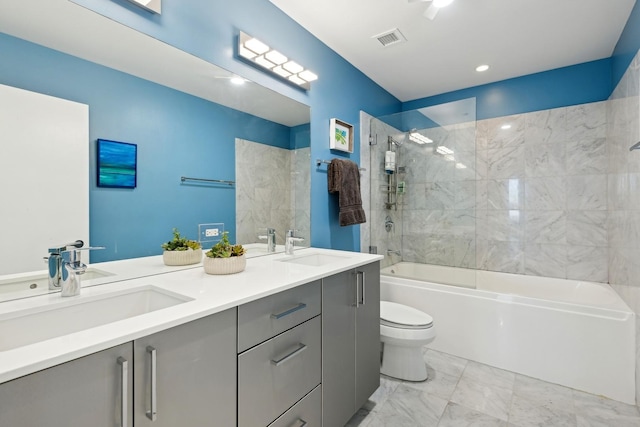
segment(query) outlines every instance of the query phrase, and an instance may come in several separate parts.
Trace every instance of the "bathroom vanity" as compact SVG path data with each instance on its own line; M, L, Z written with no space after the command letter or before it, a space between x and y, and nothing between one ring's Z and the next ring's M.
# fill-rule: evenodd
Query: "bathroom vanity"
M309 248L292 255L278 254L249 259L244 273L226 276L207 276L201 267L86 288L79 297L63 298L54 294L0 303L0 425L59 426L81 425L104 426L287 426L296 425L341 427L379 386L379 255ZM91 319L111 310L119 313L115 319L93 327ZM33 334L43 320L57 322L62 331L48 330ZM73 332L67 333L69 312L79 313ZM23 339L4 339L7 325ZM136 307L132 316L121 314ZM139 262L153 263L148 257Z

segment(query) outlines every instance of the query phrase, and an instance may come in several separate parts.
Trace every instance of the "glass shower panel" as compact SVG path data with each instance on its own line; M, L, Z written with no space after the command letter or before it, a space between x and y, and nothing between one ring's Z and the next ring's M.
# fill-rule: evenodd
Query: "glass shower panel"
M476 268L476 244L478 212L476 204L476 190L482 187L482 174L476 170L476 127L475 98L371 119L370 129L370 209L371 229L368 245L377 247L378 254L385 255L383 267L402 261L468 268ZM389 168L389 152L394 152L395 166Z

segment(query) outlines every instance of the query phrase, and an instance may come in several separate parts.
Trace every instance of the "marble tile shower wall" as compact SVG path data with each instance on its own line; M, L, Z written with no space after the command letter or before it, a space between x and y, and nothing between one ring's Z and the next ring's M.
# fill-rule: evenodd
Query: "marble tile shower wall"
M433 145L403 144L399 149L397 165L406 166L406 174L398 174L397 179L406 182L406 193L398 196L398 210L384 210L386 176L382 172L371 175L371 240L381 253L401 247L402 259L406 261L562 278L608 282L607 117L607 102L599 102L430 129L421 131L435 141ZM383 170L386 136L390 135L403 142L406 135L378 120L372 120L371 134L377 136L378 144L371 151L371 166L374 172ZM453 152L454 161L438 152L437 146L445 146ZM395 224L392 232L385 232L384 224L387 214ZM391 255L385 261L388 265L401 258Z
M476 268L503 272L608 282L607 196L607 102L594 103L484 120L477 122L476 149Z
M311 185L311 151L310 147L290 150L291 163L290 180L292 193L290 202L293 215L293 222L289 222L289 228L295 229L297 237L303 237L306 241L300 243L300 246L310 246L310 225L311 221L310 214L311 195L310 191Z
M475 122L422 130L421 133L432 139L434 144L419 145L409 142L401 147L401 164L406 165L406 174L399 177L406 181L406 191L404 196L399 197L404 216L403 227L404 235L402 253L405 261L464 267L476 268L476 254L477 236L476 215L477 211L476 202L477 194L476 147Z
M640 285L640 151L629 151L629 147L640 140L640 113L639 94L640 72L638 68L640 63L637 56L612 95L610 101L608 123L608 133L610 153L608 166L609 176L609 205L610 227L609 231L610 249L609 265L610 269L610 284L636 287ZM639 304L634 304L637 312Z
M270 146L246 140L236 139L236 235L237 241L242 243L265 242L257 239L258 234L264 233L266 227L272 227L276 229L276 239L278 244L284 244L284 233L293 223L292 196L296 192L291 184L292 156L295 150L288 150Z
M609 276L610 284L636 313L636 402L640 404L640 314L640 260L640 151L629 151L629 147L640 140L640 59L637 54L630 66L617 86L609 100L607 133L609 153L608 172L609 256Z

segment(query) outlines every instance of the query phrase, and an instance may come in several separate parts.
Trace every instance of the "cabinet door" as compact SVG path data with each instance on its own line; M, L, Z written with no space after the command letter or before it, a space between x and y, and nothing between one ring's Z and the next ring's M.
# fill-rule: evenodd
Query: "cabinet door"
M377 262L357 268L356 272L360 286L356 314L356 409L361 407L376 390L380 384L380 264Z
M323 367L322 384L323 406L323 426L344 426L355 412L355 346L356 338L355 317L356 283L355 271L347 271L323 279L322 290L322 361Z
M0 385L0 426L59 427L81 426L104 427L125 426L132 427L131 401L132 391L132 343L127 343L7 382Z
M206 427L234 427L236 423L236 308L229 310L142 338L134 342L135 362L135 381L134 414L136 427L148 426L159 427Z

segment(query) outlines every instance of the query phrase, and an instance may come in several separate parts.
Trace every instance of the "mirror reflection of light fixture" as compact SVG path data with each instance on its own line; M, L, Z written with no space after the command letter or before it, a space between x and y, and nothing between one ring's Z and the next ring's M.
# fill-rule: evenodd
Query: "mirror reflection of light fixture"
M132 3L143 8L144 9L150 12L158 14L161 14L161 4L162 0L128 0Z
M445 146L438 146L436 150L437 153L444 155L453 155L454 153L454 151Z
M281 78L307 90L310 90L310 82L317 80L318 76L278 51L270 48L267 44L243 32L240 32L238 43L238 55L252 64L258 65L261 69L270 71Z
M433 140L423 135L416 131L412 131L409 135L409 139L414 142L418 144L424 144L433 143Z

